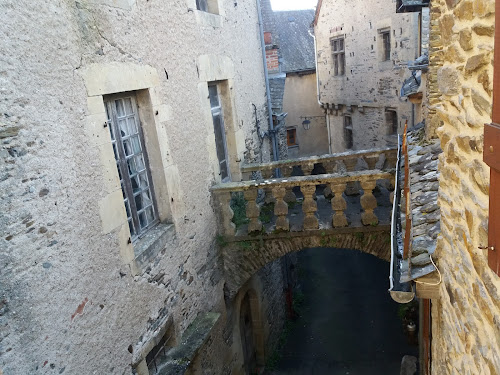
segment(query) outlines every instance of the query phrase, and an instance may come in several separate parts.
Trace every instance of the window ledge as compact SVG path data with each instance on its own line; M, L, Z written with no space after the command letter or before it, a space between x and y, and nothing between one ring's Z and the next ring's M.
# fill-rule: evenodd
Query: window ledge
M185 374L188 369L190 364L198 352L203 346L207 340L213 328L219 319L220 317L220 313L210 312L209 313L201 314L196 318L186 330L181 339L179 345L169 350L167 353L168 360L158 368L158 375L182 374Z
M132 271L134 275L141 273L166 246L168 244L172 244L175 240L175 228L173 224L167 224L161 223L148 231L145 236L135 242L133 246L136 255L132 263Z
M223 26L223 19L221 15L207 12L198 10L195 10L196 18L199 25L212 27L219 28Z

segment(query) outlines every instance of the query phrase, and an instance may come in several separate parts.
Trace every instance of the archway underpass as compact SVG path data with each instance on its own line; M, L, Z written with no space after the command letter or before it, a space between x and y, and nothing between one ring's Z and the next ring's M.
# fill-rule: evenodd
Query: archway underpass
M276 352L270 353L265 374L274 375L312 374L345 375L387 375L400 373L401 361L404 355L418 356L417 331L412 335L405 331L401 314L405 312L404 308L392 300L387 290L388 262L362 252L342 249L322 248L301 250L297 255L297 281L294 293L294 302L297 318L286 324Z

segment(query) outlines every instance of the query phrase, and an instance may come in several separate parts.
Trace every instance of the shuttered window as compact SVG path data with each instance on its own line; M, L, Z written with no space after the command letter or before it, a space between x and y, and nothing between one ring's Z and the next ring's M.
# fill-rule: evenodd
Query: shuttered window
M495 39L494 78L493 106L492 117L492 124L485 125L484 136L484 162L490 166L489 217L488 240L488 261L489 265L496 274L500 275L500 171L500 28L496 28L495 33ZM500 23L500 1L496 0L496 20L498 26Z

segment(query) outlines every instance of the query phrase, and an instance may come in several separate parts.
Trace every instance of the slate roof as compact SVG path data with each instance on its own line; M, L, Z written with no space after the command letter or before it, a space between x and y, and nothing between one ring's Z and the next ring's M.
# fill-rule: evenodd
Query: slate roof
M271 101L272 107L276 113L281 113L283 106L283 101L285 85L285 77L279 77L277 78L270 78L269 81Z
M411 266L408 265L408 261L403 261L401 272L401 282L407 282L429 274L436 270L430 259L435 250L437 237L440 232L440 210L437 203L439 183L438 160L439 155L442 151L438 139L428 142L424 140L424 127L408 133L408 155L410 171L410 184L412 223L412 233L410 254L411 260Z
M278 11L274 12L275 28L278 37L280 58L282 62L282 72L287 73L315 69L315 61L314 40L308 32L314 19L315 11L311 9L309 10L287 11Z

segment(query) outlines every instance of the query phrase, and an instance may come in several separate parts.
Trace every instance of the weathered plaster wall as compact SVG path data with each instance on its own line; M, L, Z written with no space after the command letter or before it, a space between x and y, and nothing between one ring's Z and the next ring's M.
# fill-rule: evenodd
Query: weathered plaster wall
M297 140L298 146L292 147L288 149L288 156L291 158L315 155L320 155L329 153L328 137L324 112L317 102L316 73L303 75L293 74L287 74L283 102L283 112L289 113L285 120L287 129L291 127L296 128ZM302 124L306 117L310 122L310 127L307 131Z
M486 252L477 248L487 244L489 169L482 161L483 143L483 124L491 121L493 58L494 10L495 0L467 0L451 1L437 0L432 2L431 15L432 20L429 91L431 109L437 114L430 118L430 124L436 127L443 151L439 160L440 182L438 202L441 210L441 234L438 239L436 253L443 279L440 289L440 300L433 301L432 358L432 374L498 374L500 367L500 279L488 268Z
M285 290L287 281L293 283L296 276L289 266L296 264L296 257L288 255L264 266L245 283L231 300L226 299L226 314L214 330L214 337L221 336L223 340L214 340L208 343L198 355L189 374L245 375L242 335L240 328L240 321L242 301L247 293L249 294L252 314L253 341L255 348L257 366L261 371L268 358L274 350L287 317L286 310ZM228 346L220 348L221 343ZM224 353L222 357L219 353Z
M233 130L233 164L259 154L252 103L264 114L265 91L255 2L219 1L220 16L196 11L195 0L179 0L166 2L65 0L34 7L32 1L6 1L0 3L0 88L2 99L0 103L0 235L0 372L5 375L47 373L131 373L130 364L140 347L141 337L161 318L172 316L177 338L199 312L223 309L222 269L214 239L216 228L208 187L216 181L214 137L206 96L201 96L211 78L227 80L230 89L231 115ZM131 275L129 236L108 134L104 128L101 84L113 84L114 80L135 83L122 89L143 90L151 105L152 143L148 151L157 152L158 167L151 172L164 178L168 186L161 202L171 211L165 215L176 229L157 256L147 262L136 276ZM269 159L269 146L264 143L264 161Z
M404 115L411 121L411 103L398 97L406 73L405 68L407 61L418 58L418 16L414 14L396 14L396 4L390 0L352 1L329 1L323 1L315 28L317 48L318 71L320 83L320 100L333 106L335 113L331 124L332 152L340 152L346 149L334 134L343 134L343 122L335 121L335 116L351 113L346 106L372 108L371 111L360 112L356 120L362 131L354 136L354 148L363 148L365 144L372 144L372 133L385 134L385 120L373 123L373 117L364 117L363 113L368 114L377 110L383 118L385 107L397 110L400 127L404 122ZM330 38L345 36L345 76L334 76L334 68ZM389 61L383 61L383 45L380 30L390 28L391 40L391 52ZM386 146L386 140L382 137L375 139L376 146ZM353 128L357 125L353 117Z

